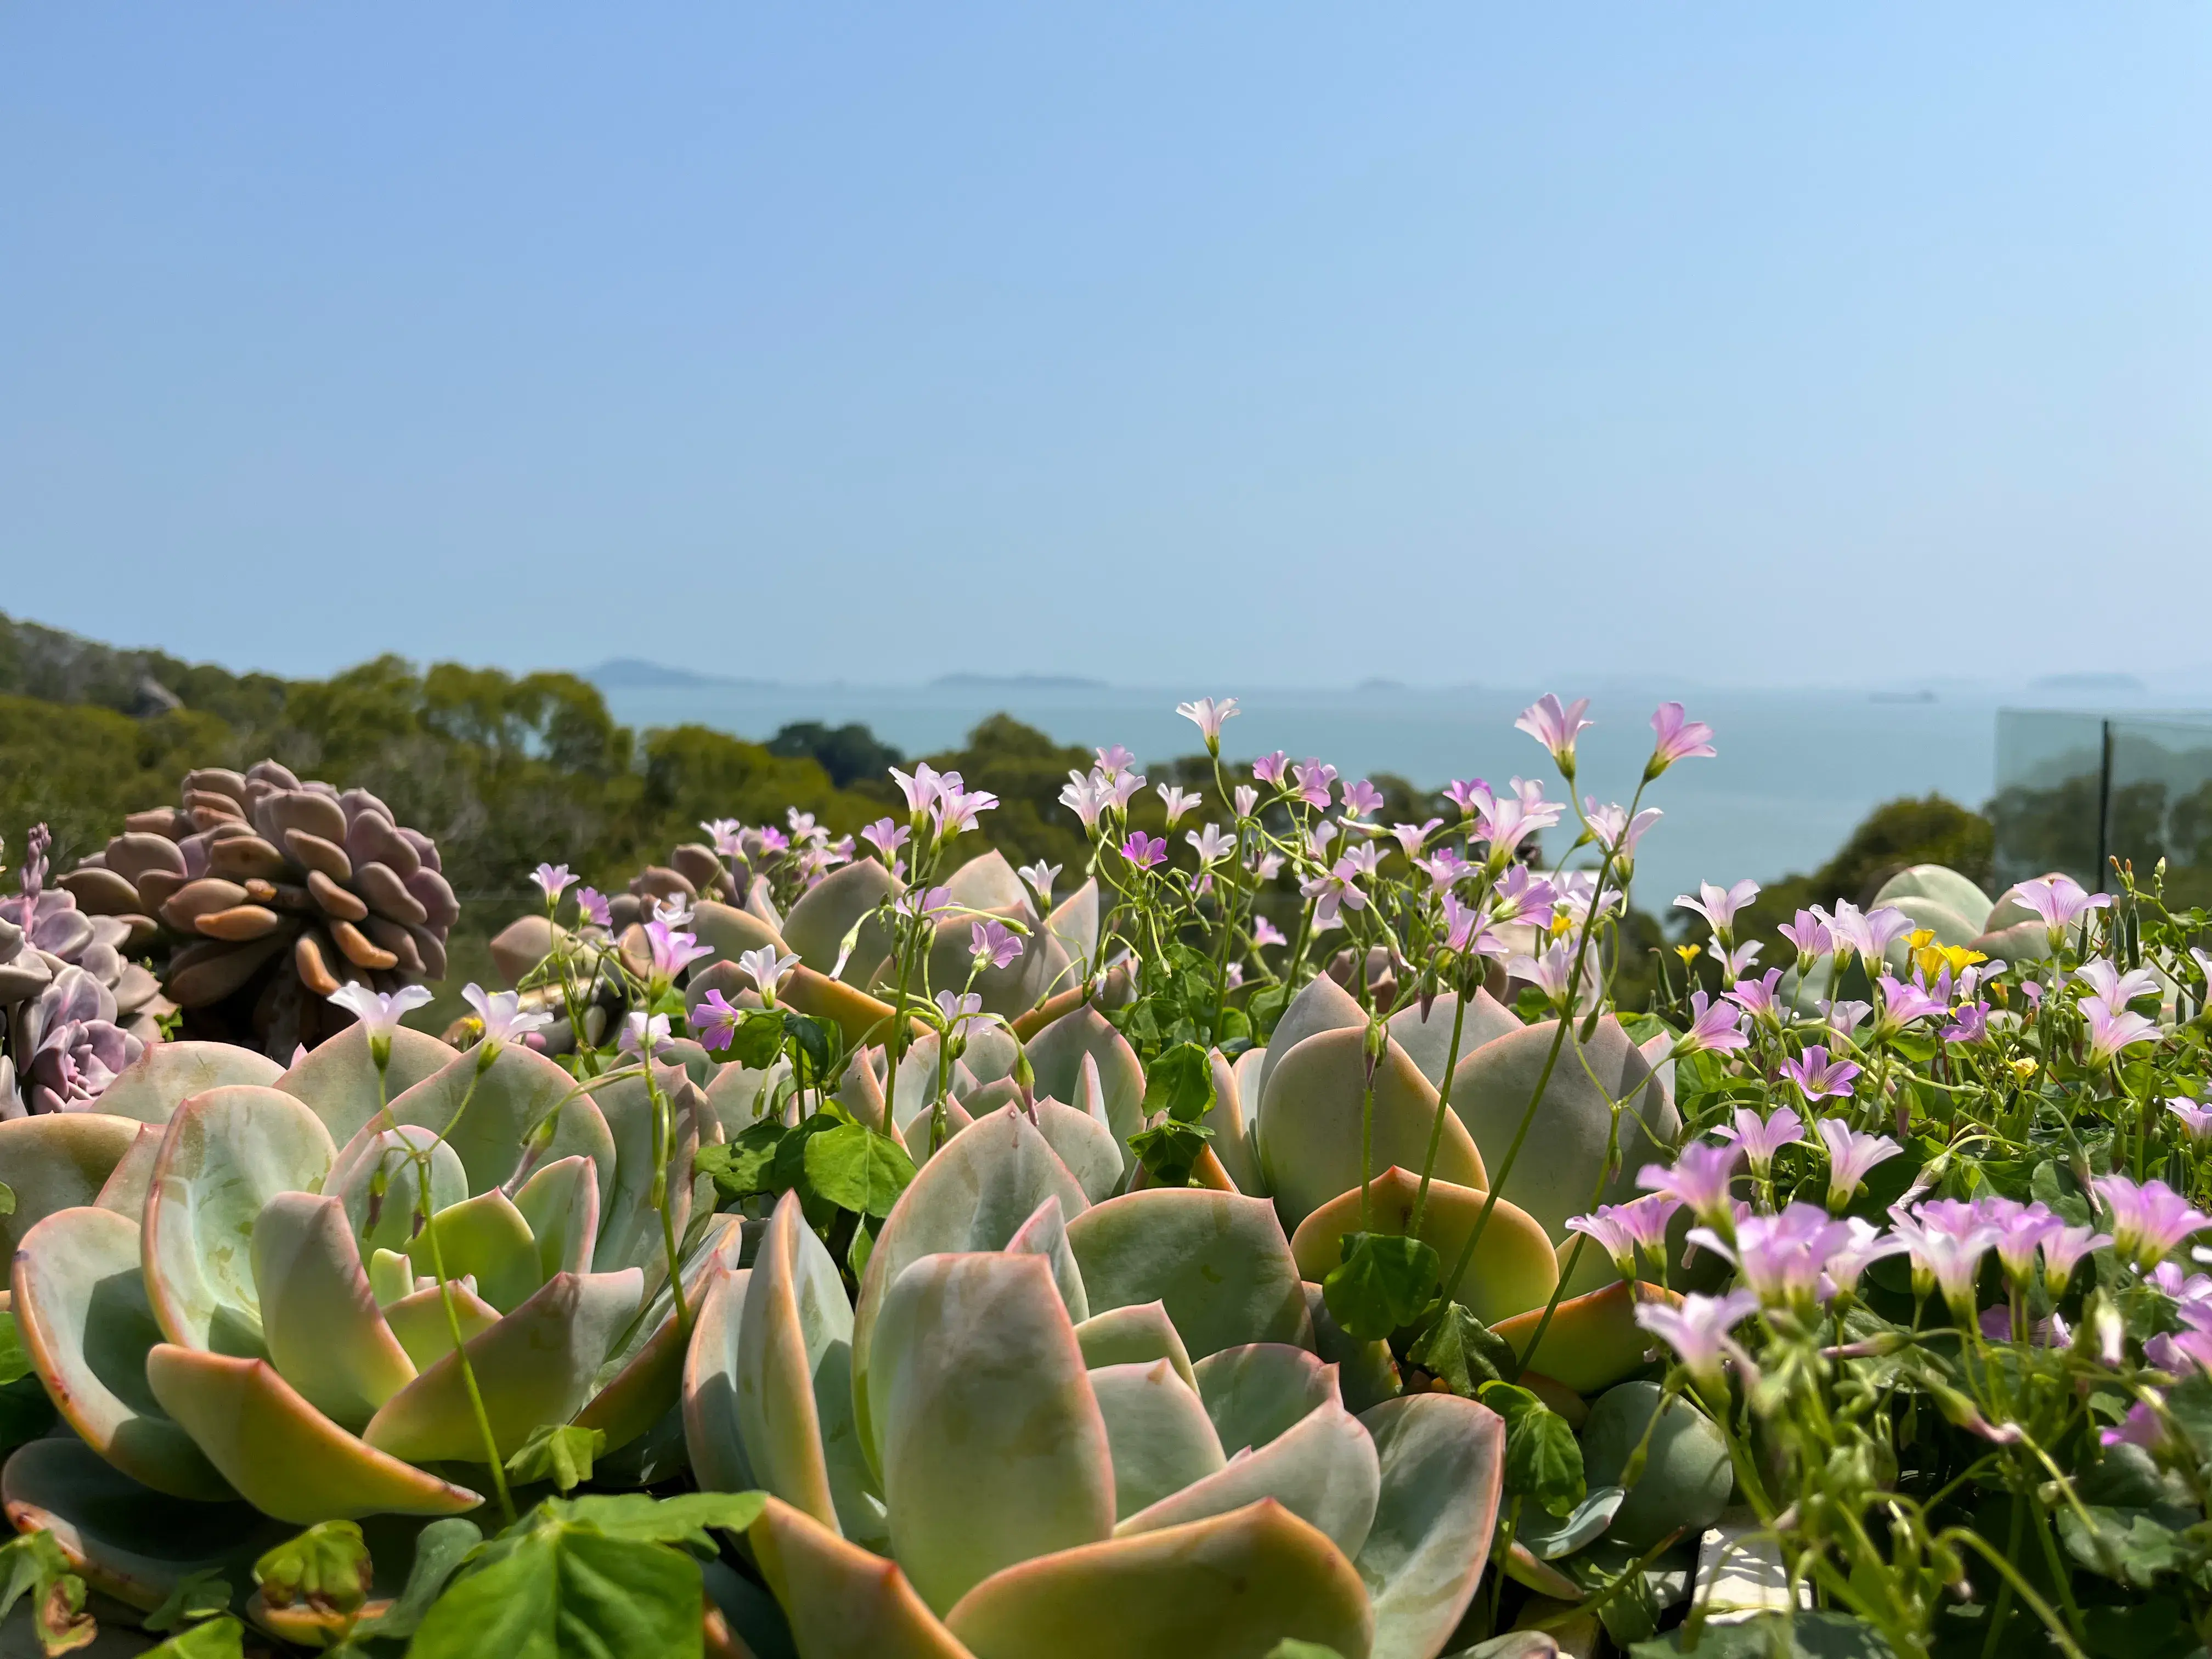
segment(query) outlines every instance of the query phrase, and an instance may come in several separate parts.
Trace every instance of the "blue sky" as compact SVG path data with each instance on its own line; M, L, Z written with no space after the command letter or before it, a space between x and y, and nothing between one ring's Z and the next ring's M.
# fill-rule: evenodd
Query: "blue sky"
M0 608L107 638L288 672L319 672L382 650L524 666L630 655L763 678L914 680L955 669L1064 672L1220 690L1291 681L1525 682L1652 673L1747 684L2212 664L2212 10L2201 4L1387 6L202 5L14 5L0 27Z

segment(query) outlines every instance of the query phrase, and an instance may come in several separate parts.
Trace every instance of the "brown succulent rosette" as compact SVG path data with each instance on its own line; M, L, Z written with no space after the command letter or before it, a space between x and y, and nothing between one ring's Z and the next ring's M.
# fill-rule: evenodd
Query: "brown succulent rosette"
M241 774L212 767L185 775L181 805L130 814L124 832L60 880L87 914L142 920L167 949L161 990L184 1013L186 1034L253 1044L283 1060L350 1021L324 999L349 980L384 991L446 973L446 938L459 911L429 836L397 823L391 810L370 792L302 780L278 763L264 759Z

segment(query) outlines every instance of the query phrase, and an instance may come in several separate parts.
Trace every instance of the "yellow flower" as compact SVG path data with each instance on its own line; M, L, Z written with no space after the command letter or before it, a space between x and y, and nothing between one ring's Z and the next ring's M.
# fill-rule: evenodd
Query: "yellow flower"
M1923 928L1913 931L1908 937L1908 944L1912 950L1917 951L1929 946L1936 938L1932 929Z
M1924 980L1932 982L1942 968L1948 966L1955 979L1967 966L1987 960L1985 954L1963 947L1931 945L1923 942L1923 934L1917 932L1912 937L1915 947L1914 956Z
M2011 1061L2009 1065L2021 1082L2025 1083L2033 1078L2037 1069L2037 1063L2033 1059L2020 1058Z
M1674 947L1676 954L1680 957L1686 966L1693 966L1701 953L1700 947L1695 945L1686 945Z

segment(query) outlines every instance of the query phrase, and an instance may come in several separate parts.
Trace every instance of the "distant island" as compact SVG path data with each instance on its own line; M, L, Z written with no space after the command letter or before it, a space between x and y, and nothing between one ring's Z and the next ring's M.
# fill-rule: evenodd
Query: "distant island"
M581 672L581 678L604 690L696 687L744 687L766 689L775 685L773 682L707 674L634 658L617 658Z
M956 673L939 677L928 682L928 689L941 690L978 691L1097 691L1110 689L1106 682L1094 678L1065 676L1034 675L995 676L970 673Z

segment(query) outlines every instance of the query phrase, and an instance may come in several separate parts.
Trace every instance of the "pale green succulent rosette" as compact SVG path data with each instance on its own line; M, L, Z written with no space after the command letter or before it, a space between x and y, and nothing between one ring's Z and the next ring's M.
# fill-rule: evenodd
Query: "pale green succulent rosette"
M774 1495L750 1545L806 1656L1261 1655L1286 1638L1323 1643L1346 1658L1433 1659L1460 1620L1487 1557L1501 1480L1503 1426L1485 1407L1443 1395L1389 1401L1357 1417L1344 1404L1338 1366L1320 1358L1308 1284L1267 1200L1200 1188L1152 1188L1093 1200L1052 1138L1101 1159L1120 1139L1088 1112L1042 1102L1036 1121L1016 1105L981 1115L922 1168L887 1218L849 1310L828 1254L788 1195L777 1208L750 1269L718 1273L706 1292L684 1378L684 1419L694 1473L710 1488L757 1485Z
M179 1502L207 1509L211 1537L243 1515L293 1525L380 1516L437 1516L477 1508L489 1455L509 1458L539 1429L576 1421L606 1431L611 1452L676 1416L685 1358L653 1203L653 1104L640 1077L582 1090L556 1065L519 1045L463 1054L403 1028L380 1079L365 1035L356 1027L264 1081L225 1081L224 1056L153 1051L117 1085L134 1115L57 1114L0 1126L15 1188L14 1306L35 1367L85 1455L34 1443L9 1462L8 1481L92 1570L160 1601L163 1589L117 1494L136 1493L149 1514ZM701 1138L721 1135L705 1097L672 1066L659 1074L678 1127L667 1170L679 1234L691 1212L690 1162ZM702 1213L683 1270L695 1300L735 1256L738 1218ZM453 1344L456 1323L483 1410L478 1418Z

